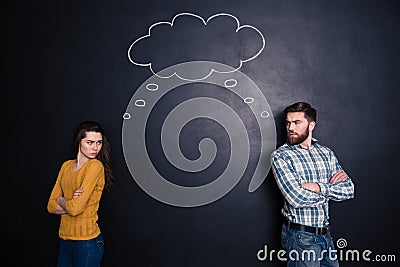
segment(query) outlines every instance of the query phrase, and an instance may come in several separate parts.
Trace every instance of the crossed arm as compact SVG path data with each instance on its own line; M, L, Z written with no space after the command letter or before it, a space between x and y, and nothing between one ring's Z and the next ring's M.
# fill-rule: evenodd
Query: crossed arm
M343 171L337 171L337 172L333 174L333 175L330 179L329 183L334 183L343 182L347 180L347 174ZM319 193L321 192L321 189L319 184L315 182L308 182L310 183L303 182L302 185L303 188L310 190L314 192Z
M66 208L66 199L62 196L61 196L57 198L56 203L57 201L56 214L65 214L67 213ZM77 198L78 197L83 193L83 189L81 188L80 188L76 190L73 195L73 198Z
M61 182L62 178L65 174L65 170L67 170L71 166L69 161L63 164L58 176L55 184L52 191L48 202L47 209L49 213L60 214L65 214L67 213L72 216L77 216L83 212L84 212L86 206L97 186L102 186L101 182L104 177L104 170L103 166L101 162L97 160L87 163L89 164L85 167L83 180L80 185L79 188L74 191L69 191L68 198L66 198L63 190L61 186ZM72 197L70 197L72 192Z
M351 180L340 166L335 158L332 158L332 169L334 169L333 173L328 182L302 182L300 178L288 159L280 156L274 155L272 160L274 175L278 185L286 200L295 208L310 207L314 207L326 202L329 199L337 201L340 201L354 197L354 186Z

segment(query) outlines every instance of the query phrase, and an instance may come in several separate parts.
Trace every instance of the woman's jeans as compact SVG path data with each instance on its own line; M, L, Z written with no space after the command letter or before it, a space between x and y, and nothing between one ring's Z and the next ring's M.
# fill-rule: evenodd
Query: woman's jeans
M88 240L60 240L60 248L57 267L99 267L101 262L102 257L104 250L104 242L101 234L95 238Z
M332 238L329 232L325 235L300 231L301 230L290 229L285 225L283 225L281 236L282 247L286 250L287 266L290 267L298 267L302 266L313 267L319 266L323 267L327 266L338 267L337 251L335 250Z

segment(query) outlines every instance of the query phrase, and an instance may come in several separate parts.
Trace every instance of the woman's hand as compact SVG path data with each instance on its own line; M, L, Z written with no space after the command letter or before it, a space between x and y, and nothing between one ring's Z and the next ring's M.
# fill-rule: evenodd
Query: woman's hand
M73 195L73 198L77 198L78 197L83 193L83 189L81 188L80 188L76 190Z
M56 210L56 214L61 214L59 215L63 214L66 214L67 212L59 205L57 205Z

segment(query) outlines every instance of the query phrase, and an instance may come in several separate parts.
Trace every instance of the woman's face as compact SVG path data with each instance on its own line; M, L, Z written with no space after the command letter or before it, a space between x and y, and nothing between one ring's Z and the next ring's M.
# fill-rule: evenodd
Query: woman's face
M102 135L101 133L97 132L86 132L86 137L81 140L79 152L84 156L87 158L91 159L96 158L101 149L103 144Z

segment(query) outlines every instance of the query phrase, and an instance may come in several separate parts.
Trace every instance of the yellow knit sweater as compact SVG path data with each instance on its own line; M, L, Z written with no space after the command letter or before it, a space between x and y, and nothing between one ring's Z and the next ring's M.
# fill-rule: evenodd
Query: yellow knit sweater
M59 237L65 240L88 240L100 235L100 230L97 223L98 217L97 213L101 197L105 182L104 173L104 168L101 162L96 159L92 159L87 162L78 170L73 170L73 166L74 160L69 160L64 162L60 170L55 184L50 196L47 208L50 213L56 213L57 202L56 201L58 197L62 196L67 200L66 205L67 214L62 214L59 230ZM83 188L83 192L78 198L73 198L74 193L78 188Z

